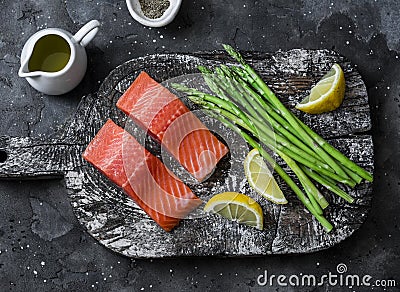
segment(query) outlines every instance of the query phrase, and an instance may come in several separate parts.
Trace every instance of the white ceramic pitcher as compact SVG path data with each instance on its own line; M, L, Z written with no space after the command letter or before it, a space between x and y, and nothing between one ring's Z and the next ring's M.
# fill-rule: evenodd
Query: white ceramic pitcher
M40 92L51 95L61 95L71 90L77 86L84 77L87 67L87 57L85 47L97 34L100 24L98 20L92 20L85 25L74 35L62 29L54 28L50 28L39 31L30 37L24 46L21 55L21 66L18 73L20 77L26 78L30 85ZM43 69L43 68L59 68L50 70Z

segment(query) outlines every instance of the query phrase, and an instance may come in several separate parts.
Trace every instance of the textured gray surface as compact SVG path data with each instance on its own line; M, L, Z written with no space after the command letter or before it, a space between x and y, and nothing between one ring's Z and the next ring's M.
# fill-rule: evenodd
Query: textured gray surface
M325 274L336 269L339 263L347 264L349 273L370 274L375 279L400 279L398 196L400 192L399 135L400 114L398 77L400 73L399 46L400 23L399 18L400 4L395 0L369 1L233 1L185 1L175 21L165 28L149 29L135 23L126 10L125 1L27 1L2 0L0 4L0 93L2 104L0 108L0 135L41 137L53 134L75 109L81 97L97 90L100 83L114 67L134 57L161 52L188 52L220 49L220 43L230 43L244 50L271 52L296 48L333 48L356 64L367 86L372 116L372 134L375 146L375 180L371 212L359 231L339 245L322 252L299 256L273 256L237 259L201 258L158 260L130 260L107 250L90 237L80 226L72 212L64 183L59 180L12 181L0 182L0 248L1 290L29 291L92 290L112 291L163 290L199 290L264 291L267 287L259 287L255 278L265 270L270 273L287 275L303 273ZM28 84L17 76L20 51L26 39L38 29L48 27L61 27L74 32L92 17L102 21L102 28L98 36L89 46L89 71L81 85L71 93L57 98L44 96L30 88ZM325 285L322 290L343 292L343 288ZM280 291L296 291L291 287L281 287L275 283L274 289ZM365 287L355 291L370 291ZM54 219L54 225L48 224Z

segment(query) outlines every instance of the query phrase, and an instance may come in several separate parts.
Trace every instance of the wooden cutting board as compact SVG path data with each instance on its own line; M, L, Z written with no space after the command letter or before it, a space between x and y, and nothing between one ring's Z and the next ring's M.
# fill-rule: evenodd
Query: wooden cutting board
M83 97L74 115L54 137L44 140L22 137L0 137L0 179L22 179L63 177L73 209L79 221L95 239L108 248L124 255L138 258L182 256L203 256L207 255L234 256L299 253L306 253L331 247L348 237L362 225L371 207L372 183L363 182L353 190L345 188L357 200L352 204L348 204L321 187L330 204L325 213L327 218L336 228L328 235L305 209L284 182L278 181L289 201L287 205L277 206L259 197L251 190L242 175L239 181L232 182L235 178L226 174L230 167L233 155L227 157L219 164L218 169L209 180L202 184L188 184L199 197L205 200L217 192L226 190L233 185L239 190L253 196L261 205L265 213L264 232L228 221L218 216L196 216L183 220L179 226L170 233L164 232L128 197L82 159L81 155L87 145L108 118L123 126L127 118L115 106L117 99L143 69L160 82L179 75L197 72L196 66L200 64L210 66L233 62L225 53L219 52L151 55L131 60L115 68L104 81L97 94ZM295 49L273 53L244 53L245 58L262 76L286 105L292 109L296 103L307 95L311 86L328 71L333 63L339 63L344 69L347 87L345 99L340 109L327 114L312 116L294 110L300 118L352 159L368 170L373 172L373 148L372 139L368 132L371 125L366 87L355 67L346 59L332 51ZM146 144L156 155L158 146L149 139ZM228 140L232 133L227 133Z

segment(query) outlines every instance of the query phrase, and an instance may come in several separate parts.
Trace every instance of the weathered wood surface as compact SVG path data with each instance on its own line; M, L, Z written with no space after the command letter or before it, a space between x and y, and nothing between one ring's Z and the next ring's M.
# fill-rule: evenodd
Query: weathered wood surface
M188 184L199 197L206 200L215 193L234 189L251 195L261 204L265 214L265 231L260 231L233 223L216 216L205 216L199 210L170 233L164 232L130 199L91 166L82 160L81 155L85 147L109 117L121 125L125 125L126 117L116 109L115 104L121 94L141 71L145 70L158 81L163 81L182 74L195 73L197 64L213 65L232 60L220 52L189 54L178 54L151 55L129 61L116 68L104 81L97 95L84 96L76 113L60 132L50 140L45 141L28 138L0 137L0 153L7 154L5 161L0 162L0 178L27 178L64 176L74 211L79 220L91 235L108 248L130 257L152 257L221 255L225 256L306 253L330 247L350 236L363 222L371 207L372 185L365 182L348 192L357 199L351 206L324 190L330 204L326 211L326 217L336 226L333 232L326 234L318 223L308 214L292 192L281 182L283 190L289 200L289 205L277 206L257 196L248 186L242 174L235 172L233 165L242 161L236 161L249 150L246 145L237 148L234 153L222 161L217 172L203 184L196 184L188 178ZM365 134L371 127L367 94L364 83L352 64L334 52L323 50L292 50L273 54L255 53L244 54L250 63L257 69L282 100L290 107L307 94L310 87L336 62L344 68L346 80L346 95L343 105L332 113L315 116L306 116L296 112L303 120L355 161L369 170L373 171L373 148L371 136ZM160 151L159 147L148 139L145 145L156 154ZM237 139L232 132L227 131L225 140ZM180 175L180 167L175 168L171 159L172 169ZM140 129L132 129L134 134L140 134Z

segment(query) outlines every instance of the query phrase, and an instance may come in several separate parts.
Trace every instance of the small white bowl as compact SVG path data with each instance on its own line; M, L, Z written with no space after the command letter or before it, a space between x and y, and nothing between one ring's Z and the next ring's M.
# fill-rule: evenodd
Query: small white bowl
M178 12L182 2L182 0L169 0L170 5L164 13L160 18L152 19L145 16L142 11L140 5L139 0L126 0L127 7L132 17L137 21L142 24L146 26L155 27L161 27L166 25L170 23L174 19Z

